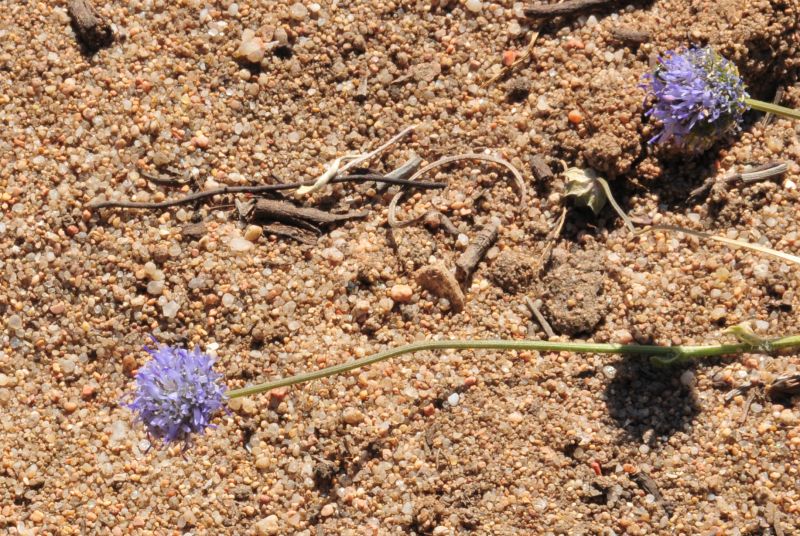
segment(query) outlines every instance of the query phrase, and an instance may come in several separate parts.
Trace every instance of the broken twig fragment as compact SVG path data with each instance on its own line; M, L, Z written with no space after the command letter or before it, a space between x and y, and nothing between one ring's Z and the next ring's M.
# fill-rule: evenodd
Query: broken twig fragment
M497 222L492 222L479 231L456 262L456 277L465 287L469 287L470 281L474 272L486 253L496 241L498 237L499 225Z
M68 5L68 12L71 18L73 29L79 42L84 46L86 50L93 53L101 48L109 46L113 41L114 37L111 27L100 15L92 4L87 0L71 0Z
M452 311L457 312L462 311L465 305L465 297L453 273L443 263L437 263L420 268L415 274L416 281L423 288L438 298L444 298L448 300Z
M537 5L524 8L524 15L529 18L546 18L560 16L564 16L591 11L602 8L614 3L614 0L567 0L561 3Z
M269 199L259 199L248 207L249 211L243 216L250 221L271 221L308 229L310 225L313 229L322 226L366 217L369 213L363 212L351 212L343 214L336 214L309 207L299 207L289 202Z

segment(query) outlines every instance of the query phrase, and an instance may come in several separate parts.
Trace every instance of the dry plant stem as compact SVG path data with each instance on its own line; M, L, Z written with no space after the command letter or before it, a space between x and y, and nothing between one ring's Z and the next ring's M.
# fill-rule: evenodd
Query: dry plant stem
M567 0L561 3L538 5L525 8L524 11L525 16L529 18L545 18L569 15L594 10L615 3L615 0Z
M336 159L331 166L310 185L302 185L294 195L303 195L308 194L320 189L325 185L331 182L334 177L341 173L372 158L398 142L400 139L414 130L415 126L409 126L380 146L371 152L360 155L349 155ZM346 159L348 163L340 167L341 162Z
M386 350L363 358L318 370L300 374L270 382L228 391L227 396L232 399L267 392L274 389L303 383L347 372L395 357L422 351L443 350L481 350L563 352L634 355L664 358L662 362L671 364L699 358L738 354L754 351L763 352L763 347L744 342L701 346L667 346L603 343L496 340L438 340L417 342ZM770 351L774 351L800 348L800 334L769 340Z
M412 176L408 181L414 181L418 178L431 170L453 162L467 160L475 160L491 162L506 167L511 172L514 177L518 195L520 198L519 206L525 206L526 200L526 189L525 182L520 172L511 164L507 161L501 158L489 155L476 153L468 153L445 157L423 167ZM399 221L396 216L397 204L403 196L405 192L401 190L392 199L388 208L388 222L390 227L397 228L405 227L413 224L423 219L425 215L405 221Z
M780 176L788 171L788 165L784 162L772 161L759 165L746 167L743 171L730 173L718 180L711 178L707 179L703 184L690 192L690 197L696 197L705 193L715 187L719 186L724 188L729 183L741 180L743 183L750 183L767 179L776 176Z
M676 226L658 225L640 230L635 234L642 234L656 230L680 232L701 238L720 242L730 246L748 249L755 251L796 264L800 265L800 257L755 244L719 236L713 235Z
M748 98L744 102L752 109L768 113L771 113L780 116L793 119L800 119L800 110L793 109L766 102Z
M597 177L597 180L604 191L608 200L612 207L623 220L624 223L631 233L635 233L635 228L631 220L618 204L612 194L610 187L605 179Z
M255 194L295 189L299 186L313 184L313 180L300 183L294 183L252 186L228 186L191 194L181 198L159 202L106 201L88 204L89 209L114 208L143 209L160 209L187 204L214 196L238 193L246 193ZM395 185L408 186L423 189L441 189L446 187L446 183L420 182L413 182L407 179L392 178L379 174L366 174L362 175L349 175L332 178L330 183L363 182L382 182Z
M539 35L539 31L535 30L532 34L525 52L515 61L510 66L505 66L494 76L485 82L481 87L487 87L514 70L529 59L533 51L535 43Z

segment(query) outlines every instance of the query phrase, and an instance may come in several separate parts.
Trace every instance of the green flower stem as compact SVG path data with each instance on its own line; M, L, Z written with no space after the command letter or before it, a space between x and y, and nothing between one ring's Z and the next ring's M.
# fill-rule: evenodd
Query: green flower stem
M764 352L795 348L800 348L800 334L771 340L702 346L667 346L603 343L496 340L445 340L417 342L383 351L363 358L318 370L300 374L274 381L228 391L227 396L231 399L263 393L278 388L303 383L346 372L391 358L420 351L453 349L460 350L475 350L479 349L494 350L538 351L615 354L634 355L644 355L659 358L658 362L665 364L672 364L697 358L727 355L755 351Z
M800 119L800 110L793 109L758 100L748 98L744 101L750 108L764 112L782 116L785 117L795 119Z

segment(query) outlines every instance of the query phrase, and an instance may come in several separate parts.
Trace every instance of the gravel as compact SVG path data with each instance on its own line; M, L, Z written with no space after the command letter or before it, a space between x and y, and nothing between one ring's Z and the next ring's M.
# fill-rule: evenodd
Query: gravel
M284 392L241 400L188 450L152 444L122 404L150 336L214 353L231 388L334 364L415 340L449 337L541 337L528 320L522 284L507 293L489 278L494 259L540 258L545 237L560 213L559 183L531 186L528 204L520 207L501 170L481 163L443 167L425 178L451 182L448 192L422 192L403 203L408 218L436 207L468 238L494 217L502 221L498 242L476 272L461 313L417 284L413 272L427 265L451 265L461 252L455 236L417 226L386 233L386 199L369 186L335 185L308 200L308 205L371 211L369 218L343 224L310 246L240 227L230 198L163 211L88 210L93 199L160 201L197 188L313 179L337 156L371 149L412 123L417 131L369 166L390 170L417 154L430 162L444 155L494 148L529 177L526 161L533 152L602 172L630 214L746 240L796 254L800 242L798 126L788 121L748 122L743 135L694 160L674 159L642 144L653 132L643 120L640 82L651 54L693 42L709 42L738 64L755 97L771 100L775 86L784 86L783 105L800 107L800 91L788 73L798 65L796 7L790 4L669 0L551 23L537 39L532 58L513 75L529 78L527 97L515 103L505 82L481 86L502 67L504 52L526 48L533 25L518 16L523 4L509 1L421 2L379 0L315 3L280 0L269 4L151 1L98 5L118 33L112 46L86 57L77 45L64 9L45 2L7 2L0 16L0 308L0 528L11 534L362 534L516 534L763 534L777 514L785 534L800 532L797 455L800 448L797 401L724 399L731 388L798 372L798 355L717 360L673 374L614 356L483 352L423 352ZM632 238L609 209L598 218L571 209L560 250L597 256L603 267L603 317L582 336L595 341L615 340L618 333L638 342L701 344L727 339L723 327L752 318L767 334L795 333L800 299L795 265L664 230ZM705 177L771 159L789 160L790 172L778 180L733 187L706 200L686 197ZM142 172L174 168L194 182L172 188L152 183ZM609 33L619 24L651 33L651 42L623 47ZM630 478L638 470L650 475L674 514ZM366 99L354 98L366 77Z

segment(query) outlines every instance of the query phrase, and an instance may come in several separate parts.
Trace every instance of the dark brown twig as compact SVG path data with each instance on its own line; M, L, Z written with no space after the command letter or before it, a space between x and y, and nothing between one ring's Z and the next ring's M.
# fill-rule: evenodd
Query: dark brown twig
M68 5L67 9L72 21L72 27L80 43L84 46L86 50L93 53L102 48L110 45L113 41L114 36L111 27L100 15L92 4L87 0L71 0Z
M301 186L306 186L314 184L314 180L295 183L252 186L228 186L206 191L189 194L181 198L159 202L106 201L88 204L89 209L115 208L142 209L159 209L188 204L214 196L238 193L246 193L255 194L295 189ZM368 174L364 175L347 175L333 178L329 183L362 182L374 181L379 182L385 182L396 185L408 186L423 189L440 189L446 187L446 183L436 182L422 182L393 178L378 174Z
M639 470L630 475L630 478L644 491L654 497L656 503L660 505L668 515L672 515L672 506L669 502L665 500L661 493L655 480L643 471Z
M612 4L616 0L567 0L561 3L553 4L535 5L524 9L524 15L529 18L544 18L570 15L582 12L591 11Z
M556 334L544 316L541 311L542 301L539 299L532 301L529 297L525 296L525 301L528 308L532 315L540 325L548 338L552 338L556 336Z
M456 262L456 277L465 287L469 287L470 281L474 272L486 253L498 239L499 223L492 222L479 231Z

